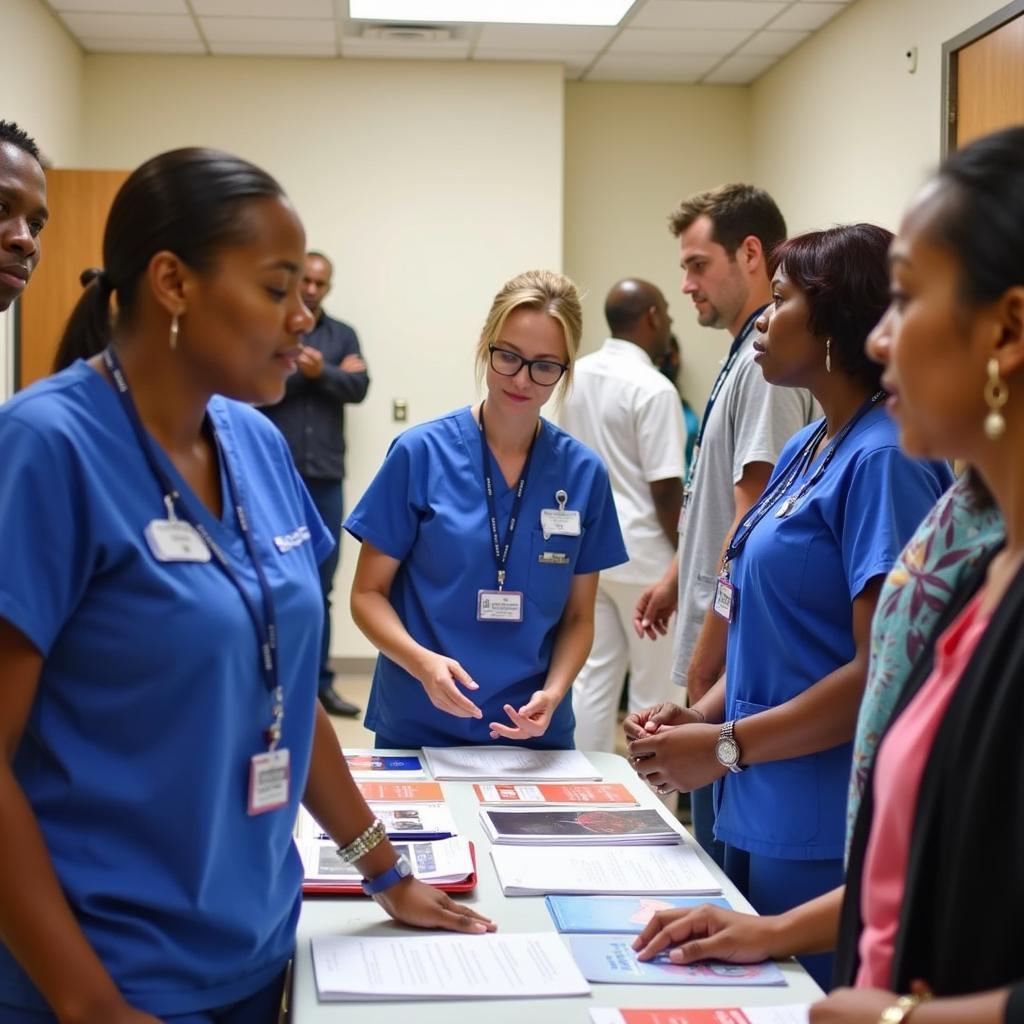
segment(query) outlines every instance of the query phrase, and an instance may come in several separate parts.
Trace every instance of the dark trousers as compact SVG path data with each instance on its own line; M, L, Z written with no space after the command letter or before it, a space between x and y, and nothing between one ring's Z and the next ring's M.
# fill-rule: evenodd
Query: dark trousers
M319 513L334 540L334 547L332 551L319 567L321 589L323 597L323 625L318 688L321 692L330 688L334 677L329 665L331 633L331 604L330 597L334 576L340 560L340 536L343 517L343 489L341 481L304 478L304 482Z
M699 844L720 867L724 867L725 846L714 837L715 809L713 794L714 786L709 785L690 792L692 822L694 835Z

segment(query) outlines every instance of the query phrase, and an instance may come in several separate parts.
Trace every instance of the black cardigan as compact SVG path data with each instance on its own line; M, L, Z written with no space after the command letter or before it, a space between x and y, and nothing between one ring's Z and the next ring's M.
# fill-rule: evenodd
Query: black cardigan
M891 991L909 992L912 980L924 979L939 996L962 995L1015 985L1024 979L1024 569L1014 579L971 658L938 731L922 779L915 817L890 985ZM864 859L872 821L874 769L869 774L853 834L835 965L836 984L853 985L859 966L858 945L863 925L860 912ZM931 673L935 641L983 584L992 554L977 566L936 624L924 653L909 675L887 730ZM1007 1021L1024 1021L1024 988L1014 991L1007 1010Z

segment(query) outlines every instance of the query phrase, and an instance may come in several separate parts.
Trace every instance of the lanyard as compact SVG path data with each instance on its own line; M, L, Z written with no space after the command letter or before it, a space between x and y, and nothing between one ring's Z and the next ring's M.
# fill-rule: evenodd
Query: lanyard
M520 478L517 484L504 544L500 543L497 522L497 516L489 448L487 442L484 418L484 408L482 403L479 414L479 427L481 435L483 470L493 551L497 569L497 582L499 591L503 589L506 577L506 566L511 545L517 524L528 473L539 430L535 433L530 445Z
M706 404L685 483L684 494L688 495L691 490L705 432L713 409L728 376L739 355L740 351L756 320L767 307L767 303L753 312L747 319L732 343L727 357L716 379Z
M270 751L275 750L281 738L284 713L283 690L279 681L276 622L271 589L257 554L248 518L243 505L236 480L215 425L211 419L210 424L220 462L224 466L233 505L248 555L253 564L262 598L263 611L262 615L224 553L201 521L191 515L180 494L160 463L150 438L138 414L119 360L112 348L108 346L103 353L104 362L115 383L117 393L148 464L163 492L168 518L173 521L176 517L175 510L203 539L217 564L241 596L255 628L259 645L261 672L272 703L272 720L264 734Z
M826 422L822 421L799 452L793 457L770 492L763 496L754 509L743 521L731 540L724 559L723 574L728 577L730 563L740 554L753 531L801 474L805 472L813 460L815 451L828 430ZM812 488L818 483L843 442L855 426L885 395L885 391L878 391L863 403L830 444L820 464L813 474L794 495L787 498L776 513L777 518L785 518L806 494Z

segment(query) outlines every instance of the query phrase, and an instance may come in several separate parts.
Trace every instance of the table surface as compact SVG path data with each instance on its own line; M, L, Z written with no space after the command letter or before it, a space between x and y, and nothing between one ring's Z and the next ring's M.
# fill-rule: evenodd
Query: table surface
M515 1024L557 1021L561 1024L589 1024L591 1007L708 1007L808 1003L821 997L821 990L795 960L785 961L780 965L788 985L782 988L616 985L592 983L590 997L506 1000L461 1000L414 1002L319 1002L313 975L310 942L315 935L338 934L395 936L414 932L389 920L371 899L356 897L308 897L304 902L298 928L292 995L292 1024L325 1024L342 1021L375 1024L403 1019L423 1024ZM468 782L443 782L444 793L460 831L476 845L479 884L472 894L456 897L496 920L500 931L517 933L555 931L543 897L505 897L502 893L479 818L479 804ZM657 798L638 778L621 756L604 753L587 753L605 781L626 783L643 807L660 807ZM737 910L750 910L748 902L680 824L683 841L694 847L721 884L724 895Z

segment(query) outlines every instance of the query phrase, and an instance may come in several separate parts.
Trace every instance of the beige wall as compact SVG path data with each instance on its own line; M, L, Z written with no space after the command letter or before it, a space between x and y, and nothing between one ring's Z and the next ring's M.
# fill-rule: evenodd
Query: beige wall
M690 302L681 296L677 242L667 230L667 216L683 196L728 180L746 179L752 171L748 88L633 84L571 83L566 86L565 270L587 291L584 309L584 349L599 348L607 330L603 315L603 301L609 287L624 276L640 276L655 282L667 296L684 355L683 392L701 410L729 340L724 332L698 327Z
M365 402L347 411L349 508L363 491L401 425L391 422L391 399L406 398L412 422L425 420L472 400L474 393L472 350L493 295L504 280L529 266L560 268L562 252L563 75L558 65L455 64L254 59L97 56L86 58L83 164L96 167L132 167L158 151L184 144L211 144L245 155L278 176L305 221L310 246L324 250L335 262L335 286L325 305L329 312L354 324L364 345L373 384ZM334 653L352 657L372 654L370 646L349 621L347 596L358 545L345 542L336 588Z
M904 206L940 155L941 45L1004 5L990 0L857 0L848 9L758 81L752 88L754 167L757 180L777 197L793 232L854 220L870 220L895 230ZM904 55L908 47L918 47L917 73L908 73Z

